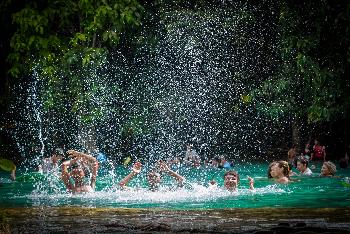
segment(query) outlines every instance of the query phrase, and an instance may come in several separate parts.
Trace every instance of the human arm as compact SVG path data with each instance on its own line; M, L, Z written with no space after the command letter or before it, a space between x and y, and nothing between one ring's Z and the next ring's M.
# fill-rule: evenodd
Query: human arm
M182 185L184 181L184 177L183 177L177 173L171 170L167 164L165 162L161 161L160 160L159 165L160 170L165 172L169 175L175 178L175 180L180 184L178 185Z
M78 158L80 161L88 163L93 163L98 162L96 158L88 154L87 154L73 150L68 150L67 153L70 157Z
M98 169L99 164L96 158L90 155L80 152L73 150L68 150L67 152L70 157L74 157L76 160L88 165L91 171L91 178L90 185L94 190L96 185L96 180Z
M125 188L130 180L135 176L140 173L141 169L142 166L140 162L136 162L133 166L132 171L126 176L118 183L120 187Z
M255 190L254 185L254 179L249 176L248 175L249 189L251 190Z
M77 158L73 158L75 159L64 161L61 165L61 177L65 185L69 192L74 190L74 186L71 182L70 180L70 176L68 171L68 167L77 162L78 159Z
M14 167L11 171L11 180L15 181L16 179L15 173L16 171L16 166L14 166Z

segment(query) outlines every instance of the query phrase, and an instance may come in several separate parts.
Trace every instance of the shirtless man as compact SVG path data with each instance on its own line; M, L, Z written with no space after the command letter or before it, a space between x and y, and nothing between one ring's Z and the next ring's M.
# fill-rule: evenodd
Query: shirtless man
M98 161L93 156L76 151L72 150L68 150L67 153L73 159L66 161L64 161L61 166L62 172L62 179L68 191L74 193L89 192L93 192L95 188L98 168ZM84 169L88 169L91 174L90 184L86 184L84 181L85 173Z
M160 173L159 174L156 170L152 170L148 173L147 177L148 185L150 190L153 191L157 191L159 188L162 179ZM166 173L171 176L178 182L178 186L180 187L183 185L184 179L182 176L175 172L171 170L165 162L161 161L160 160L157 164L159 171ZM133 167L131 172L119 182L120 187L125 189L127 185L130 180L135 176L140 173L141 169L142 166L140 162L136 162Z

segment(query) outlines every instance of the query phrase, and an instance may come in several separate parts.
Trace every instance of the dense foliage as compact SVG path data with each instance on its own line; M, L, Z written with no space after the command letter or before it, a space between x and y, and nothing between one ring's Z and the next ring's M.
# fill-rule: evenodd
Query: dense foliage
M252 92L257 109L275 118L283 116L290 116L303 119L307 118L308 122L327 122L349 117L350 104L349 89L349 76L350 46L349 42L350 24L350 4L345 1L299 1L297 5L294 1L281 1L279 16L280 57L279 68L274 76L261 83L261 87Z
M2 43L11 48L6 54L8 63L4 65L12 82L5 85L19 86L30 83L28 77L35 76L40 78L41 91L40 98L46 111L45 115L63 129L61 135L65 135L67 130L74 132L79 128L80 134L88 136L101 134L100 139L106 141L120 141L127 149L138 136L155 135L159 132L150 132L150 128L158 128L156 119L165 116L174 117L184 135L188 132L197 116L185 111L175 109L178 100L165 99L173 91L170 83L167 94L162 92L147 96L148 92L157 92L156 86L164 87L163 71L157 71L158 67L172 68L179 65L183 70L167 74L173 77L185 75L187 68L204 78L208 73L206 66L227 72L214 77L222 84L233 83L224 87L214 87L223 90L215 98L226 110L222 113L206 113L208 118L201 124L213 126L212 132L221 131L222 145L226 141L233 142L242 135L228 135L243 116L246 122L252 118L276 124L286 123L300 132L300 125L332 123L349 118L350 104L349 90L350 36L350 4L346 0L296 1L237 1L239 12L231 3L223 1L149 1L139 2L135 0L81 0L77 1L61 0L26 1L17 6L15 0L7 0L1 4L1 13L13 16L9 36L2 38ZM252 136L265 137L252 131L260 132L244 122L241 127ZM163 122L163 128L173 132L174 125ZM105 136L101 133L108 130L116 133L117 137ZM191 64L183 71L185 63L196 59L201 62ZM203 38L218 39L219 43L207 43ZM172 40L181 40L184 45L171 45ZM265 29L266 25L272 26L269 32L257 32ZM242 83L247 85L236 90L231 88ZM208 27L205 31L196 32L198 27ZM227 44L220 44L228 34ZM192 83L184 78L180 83L185 83ZM196 103L189 103L190 108L196 107ZM204 81L211 85L215 86L216 82ZM228 51L219 50L226 46ZM136 74L139 67L142 74ZM63 123L73 121L72 125ZM4 16L3 23L8 23ZM116 72L108 72L111 68Z
M8 72L14 77L32 73L33 71L38 72L40 77L47 79L48 86L44 94L45 106L49 108L61 106L62 99L69 99L72 103L72 110L76 112L80 106L88 101L89 97L84 79L91 75L91 69L95 69L103 64L109 51L118 45L123 33L125 34L126 30L139 25L143 8L136 0L115 1L91 1L87 0L73 1L61 0L59 1L40 1L28 2L23 9L13 14L13 22L16 26L16 30L11 39L10 45L13 50L8 56L8 60L12 66ZM89 91L97 91L98 87L92 87ZM68 84L69 93L63 93Z

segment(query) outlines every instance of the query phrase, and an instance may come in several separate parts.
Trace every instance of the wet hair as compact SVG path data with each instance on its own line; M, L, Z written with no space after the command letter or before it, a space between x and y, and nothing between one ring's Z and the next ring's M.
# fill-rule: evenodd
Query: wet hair
M152 191L157 191L159 188L160 184L158 183L149 183L149 180L152 180L156 178L157 177L161 177L159 173L155 171L150 171L147 176L149 189Z
M271 174L271 170L272 166L276 165L277 163L280 168L283 168L283 175L287 177L288 179L289 177L290 167L287 161L280 160L278 161L273 161L273 162L269 164L268 171L268 178L272 178Z
M335 175L336 171L337 173L336 167L337 166L333 163L329 161L327 161L322 164L325 165L329 171L331 175Z
M161 177L161 176L158 172L154 171L150 171L148 174L148 177Z
M225 173L223 177L225 180L225 177L229 175L233 175L236 176L237 180L237 186L239 184L240 180L240 178L238 172L232 170L225 172Z
M153 180L158 177L161 178L160 172L159 174L156 170L151 170L147 175L147 179L149 180Z
M76 162L76 163L71 164L70 166L71 170L77 169L81 169L84 173L84 177L87 178L85 177L90 177L91 172L90 172L89 168Z
M306 165L307 168L308 166L308 160L307 159L303 157L299 157L297 160L297 162L299 162L304 165Z

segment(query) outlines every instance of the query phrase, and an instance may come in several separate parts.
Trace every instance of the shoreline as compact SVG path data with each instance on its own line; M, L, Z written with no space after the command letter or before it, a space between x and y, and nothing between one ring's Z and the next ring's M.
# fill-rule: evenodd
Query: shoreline
M71 233L113 233L118 232L141 233L167 232L192 233L254 233L258 232L269 233L295 233L299 232L308 233L318 233L322 232L333 233L350 233L350 207L338 208L265 208L198 210L139 209L131 208L93 208L71 207L34 207L28 208L25 207L21 208L1 208L0 213L1 217L0 222L0 233L46 233L50 232Z

